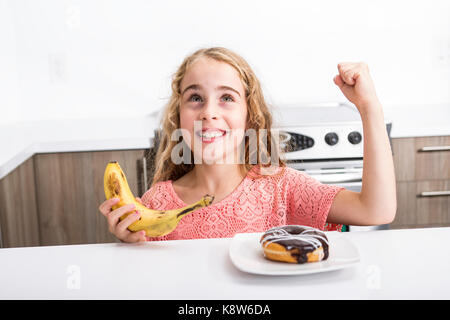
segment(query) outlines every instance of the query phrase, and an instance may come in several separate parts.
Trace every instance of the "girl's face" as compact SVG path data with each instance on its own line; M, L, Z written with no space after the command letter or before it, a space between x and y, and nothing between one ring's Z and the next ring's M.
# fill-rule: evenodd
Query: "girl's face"
M226 63L203 57L192 64L181 81L180 125L183 130L183 138L194 154L195 163L199 163L199 159L204 163L236 163L240 145L244 136L247 117L247 106L244 88L238 73L233 67Z

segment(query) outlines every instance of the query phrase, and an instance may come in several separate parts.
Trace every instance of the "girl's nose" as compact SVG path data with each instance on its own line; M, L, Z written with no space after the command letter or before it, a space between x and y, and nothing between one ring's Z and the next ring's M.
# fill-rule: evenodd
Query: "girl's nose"
M216 119L218 118L218 112L217 108L214 103L215 102L207 102L209 103L205 103L201 111L200 115L199 115L201 120Z

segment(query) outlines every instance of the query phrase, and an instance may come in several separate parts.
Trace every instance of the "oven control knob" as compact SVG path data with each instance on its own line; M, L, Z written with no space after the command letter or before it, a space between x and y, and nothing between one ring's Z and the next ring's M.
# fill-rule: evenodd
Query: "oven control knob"
M354 132L349 133L348 137L348 141L353 144L357 144L361 142L362 138L361 134L357 131L352 131Z
M325 134L325 142L329 145L331 146L337 144L339 139L337 134L333 132L332 132Z

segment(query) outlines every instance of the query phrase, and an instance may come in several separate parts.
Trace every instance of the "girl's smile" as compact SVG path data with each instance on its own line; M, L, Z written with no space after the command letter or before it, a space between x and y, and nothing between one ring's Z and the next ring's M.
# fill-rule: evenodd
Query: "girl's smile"
M201 139L203 143L210 143L214 142L214 141L222 138L227 134L227 130L225 130L214 128L204 128L201 130L196 132L197 136Z

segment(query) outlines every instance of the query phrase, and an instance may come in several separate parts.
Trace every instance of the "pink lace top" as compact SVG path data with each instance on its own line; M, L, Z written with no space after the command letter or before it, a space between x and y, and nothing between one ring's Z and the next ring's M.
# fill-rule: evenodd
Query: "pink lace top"
M259 165L255 165L233 192L220 201L204 208L199 209L184 217L179 223L176 229L168 235L150 238L150 240L167 240L232 237L237 233L263 232L272 227L289 224L307 225L324 230L340 230L343 226L325 223L334 197L344 187L323 184L305 173L289 167L276 168L276 173L272 175L260 175ZM150 208L158 210L168 210L188 206L178 196L174 190L171 180L157 182L141 197L142 203Z

